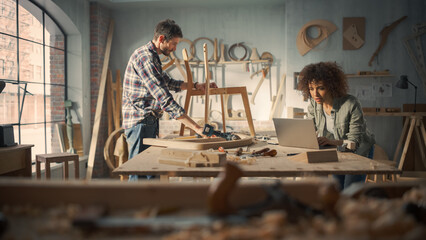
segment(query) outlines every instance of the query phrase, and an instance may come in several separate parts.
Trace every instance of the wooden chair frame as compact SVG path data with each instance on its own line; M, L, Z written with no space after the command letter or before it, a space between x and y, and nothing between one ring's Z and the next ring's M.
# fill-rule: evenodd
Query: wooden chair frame
M254 137L255 133L250 107L246 87L239 87L217 88L206 88L206 91L197 90L193 88L193 78L191 70L189 64L188 55L185 47L182 51L183 58L187 75L187 81L188 87L185 99L184 108L187 113L192 96L201 96L206 95L207 98L210 95L220 95L222 114L223 132L226 132L225 115L227 110L224 105L224 95L233 95L240 94L242 98L245 111L250 131L251 136ZM183 137L185 124L181 124L180 134L179 135ZM205 68L208 69L208 60L204 58ZM208 114L208 106L206 109L205 118L207 118ZM210 77L207 70L206 74L206 78ZM205 104L209 103L208 99L205 100ZM205 119L205 124L208 122L207 119Z

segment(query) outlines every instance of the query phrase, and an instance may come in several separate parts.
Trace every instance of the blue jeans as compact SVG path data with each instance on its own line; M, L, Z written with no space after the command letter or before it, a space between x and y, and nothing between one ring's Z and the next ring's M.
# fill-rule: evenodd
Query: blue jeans
M150 145L143 144L143 138L155 138L158 136L159 128L159 123L158 119L152 116L148 116L135 126L124 131L128 145L129 156L128 157L129 160L141 152L147 149ZM149 176L129 175L129 181L136 181L140 178L146 178L150 179L154 176Z
M364 175L333 175L333 176L338 182L340 186L339 186L341 190L345 189L351 185L352 183L359 182L365 182L366 177L365 173ZM371 148L369 153L367 157L371 159L373 159L374 151L374 144Z

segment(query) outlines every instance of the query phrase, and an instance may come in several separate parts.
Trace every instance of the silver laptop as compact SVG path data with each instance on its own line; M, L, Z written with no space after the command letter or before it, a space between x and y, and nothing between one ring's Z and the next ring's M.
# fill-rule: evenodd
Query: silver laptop
M314 149L320 149L318 142L313 120L311 119L304 119L282 118L273 118L274 123L278 141L279 145L289 147L307 148Z

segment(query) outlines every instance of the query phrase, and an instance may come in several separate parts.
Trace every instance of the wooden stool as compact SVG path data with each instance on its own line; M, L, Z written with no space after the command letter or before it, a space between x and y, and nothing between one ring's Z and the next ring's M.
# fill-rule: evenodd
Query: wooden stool
M36 175L39 180L41 177L40 163L45 163L45 173L46 179L50 179L51 175L50 167L50 163L54 162L55 163L64 163L63 170L63 174L65 179L69 179L68 166L68 162L70 161L74 161L75 175L75 179L79 179L79 157L77 154L65 153L54 153L50 154L42 154L36 155Z

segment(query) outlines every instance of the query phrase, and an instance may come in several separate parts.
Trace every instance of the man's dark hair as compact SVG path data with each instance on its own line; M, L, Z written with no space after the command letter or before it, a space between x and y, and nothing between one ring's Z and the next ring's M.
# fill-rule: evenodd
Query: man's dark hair
M175 21L170 19L166 19L166 20L161 21L156 25L154 33L154 40L157 40L160 35L164 35L165 36L165 40L168 41L176 37L182 38L183 36L181 29L175 22Z

